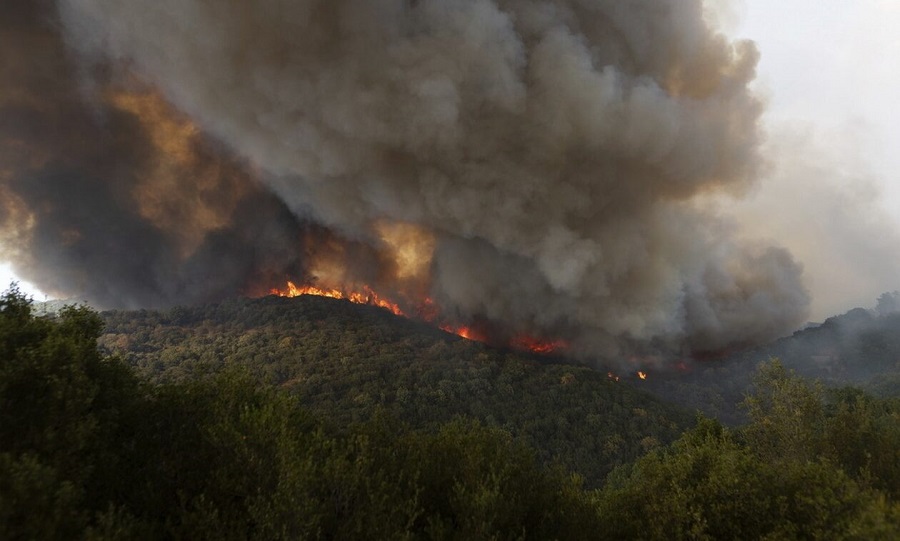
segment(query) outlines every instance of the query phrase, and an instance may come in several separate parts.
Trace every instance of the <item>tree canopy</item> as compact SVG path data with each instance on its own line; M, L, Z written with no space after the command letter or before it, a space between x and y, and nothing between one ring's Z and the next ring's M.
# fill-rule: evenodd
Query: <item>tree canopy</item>
M670 445L653 444L635 461L619 465L597 489L585 488L572 467L543 459L528 437L464 414L416 427L392 408L373 403L365 416L311 409L293 386L262 381L254 368L226 362L222 369L150 381L119 358L104 354L96 343L105 332L102 319L86 307L68 307L55 316L35 316L28 300L14 289L0 297L0 539L868 539L900 539L899 404L850 388L830 392L793 374L776 361L763 366L745 403L750 422L734 430L704 417ZM360 408L367 403L337 400L334 408ZM349 381L345 393L357 397L359 382ZM560 367L576 379L571 367Z

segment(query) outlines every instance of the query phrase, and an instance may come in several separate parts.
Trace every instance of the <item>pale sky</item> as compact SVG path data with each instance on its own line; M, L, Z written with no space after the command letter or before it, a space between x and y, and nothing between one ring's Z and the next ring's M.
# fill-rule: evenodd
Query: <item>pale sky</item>
M756 234L786 246L804 265L806 282L813 296L812 319L816 321L856 306L871 307L881 292L900 289L900 101L900 0L747 0L735 3L724 19L728 35L755 40L761 55L755 89L768 101L764 120L768 139L766 154L772 162L772 171L763 177L758 191L739 205L735 212L750 236Z
M754 40L762 54L755 89L769 101L765 118L773 170L763 178L759 190L733 210L751 237L758 236L786 245L805 266L807 281L814 298L812 319L818 319L857 306L871 306L879 293L900 287L900 148L900 0L739 0L725 4L723 0L707 0L711 6L724 7L719 14L722 26L729 35ZM8 265L0 261L0 289L5 289L11 280L19 280L21 288L39 298L44 294L15 277Z
M19 289L24 293L31 296L37 301L44 301L44 294L40 291L32 284L23 281L15 275L9 265L5 263L0 263L0 292L7 291L12 281L15 281L19 283Z
M838 132L854 131L864 160L881 179L885 189L886 205L897 216L900 212L900 136L900 0L747 0L737 6L738 23L733 35L753 39L762 53L756 86L769 97L768 116L775 120L787 119L808 122L823 130Z

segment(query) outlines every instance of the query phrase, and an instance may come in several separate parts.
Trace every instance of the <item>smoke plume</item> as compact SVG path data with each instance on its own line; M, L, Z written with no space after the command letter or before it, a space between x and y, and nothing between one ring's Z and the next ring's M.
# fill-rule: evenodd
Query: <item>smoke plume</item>
M38 285L61 291L79 290L104 304L164 304L276 286L274 280L293 276L336 283L365 282L409 302L428 296L448 318L487 321L504 332L563 338L582 354L611 353L628 341L705 350L772 339L803 321L809 303L798 264L783 249L741 241L729 222L697 202L712 192L739 196L753 185L761 169L758 99L749 91L758 54L751 42L729 40L705 22L701 0L419 0L153 0L58 0L65 49L52 16L39 25L35 13L2 27L4 77L19 83L0 97L4 161L2 222L19 270ZM32 3L17 0L18 12L28 12Z
M0 76L5 83L0 90L0 244L1 255L12 259L19 274L40 285L43 290L64 296L77 295L103 307L155 307L223 298L303 270L303 260L313 248L305 242L309 232L322 229L300 220L254 179L247 167L201 135L192 121L170 108L154 88L131 79L114 78L108 65L97 65L90 72L65 49L51 4L20 0L5 4L0 29Z

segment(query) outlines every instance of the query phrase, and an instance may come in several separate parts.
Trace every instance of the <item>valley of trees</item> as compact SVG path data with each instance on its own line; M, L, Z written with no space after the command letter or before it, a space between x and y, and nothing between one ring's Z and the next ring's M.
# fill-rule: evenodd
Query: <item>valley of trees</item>
M257 299L163 312L97 313L83 307L68 307L56 315L36 316L28 299L13 290L0 297L0 539L900 539L900 402L853 388L830 389L796 375L777 360L765 364L754 374L750 393L743 401L747 422L732 428L706 417L695 418L643 392L583 367L545 363L458 339L374 309L326 299Z

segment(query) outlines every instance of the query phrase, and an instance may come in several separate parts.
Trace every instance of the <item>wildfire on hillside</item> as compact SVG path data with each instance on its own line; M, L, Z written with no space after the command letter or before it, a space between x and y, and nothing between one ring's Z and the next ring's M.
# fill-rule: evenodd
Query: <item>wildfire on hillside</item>
M540 340L530 336L524 335L515 337L510 344L517 349L521 349L543 354L550 354L558 351L562 351L568 349L568 343L563 340Z
M369 285L347 290L309 285L298 286L289 280L283 289L273 288L269 290L269 294L285 297L297 297L303 295L320 296L346 300L355 304L361 304L381 307L398 316L421 320L435 325L442 330L469 340L505 346L517 350L543 355L548 355L563 352L568 349L568 343L562 339L548 340L524 334L515 335L505 340L500 340L485 329L475 325L464 325L446 322L442 316L439 308L431 298L426 298L408 313L396 303L390 301L379 295Z
M749 193L768 163L760 120L764 105L752 87L758 53L752 41L726 39L698 2L670 2L665 9L623 10L613 1L584 10L582 0L511 2L405 2L402 9L377 10L376 3L262 0L249 18L241 0L167 2L149 17L143 3L108 0L68 0L52 13L15 0L0 25L0 249L21 277L60 297L76 297L102 308L160 308L269 293L324 295L377 306L490 345L596 360L659 349L657 361L617 364L623 378L643 368L663 373L678 352L701 352L711 360L732 349L767 343L806 321L809 302L800 265L785 249L757 241L712 210L719 195ZM335 39L331 27L355 38Z
M321 296L338 299L344 299L356 304L364 304L376 306L383 308L399 316L405 316L404 313L397 304L388 301L380 297L368 287L364 287L361 291L354 291L344 292L340 290L331 288L320 288L313 286L296 286L293 282L288 281L285 289L281 290L272 288L269 294L285 297L297 297L303 295Z
M471 326L460 326L445 324L438 327L444 331L461 337L469 340L481 342L489 342L489 337L484 333Z

